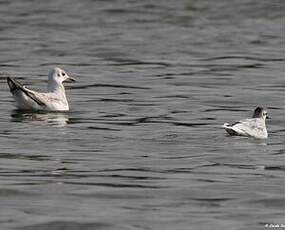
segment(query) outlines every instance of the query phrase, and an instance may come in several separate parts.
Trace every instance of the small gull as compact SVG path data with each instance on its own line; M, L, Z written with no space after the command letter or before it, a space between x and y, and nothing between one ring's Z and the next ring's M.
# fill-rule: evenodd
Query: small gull
M67 101L63 84L64 81L74 81L74 79L67 75L65 71L57 67L50 71L48 78L48 92L46 93L37 92L29 89L13 78L7 77L7 82L14 99L15 99L17 108L21 110L50 111L68 111L69 109L68 101Z
M248 119L244 119L236 122L232 124L226 123L223 126L229 135L236 136L240 136L253 137L259 139L265 139L269 136L268 135L265 123L266 118L268 118L267 111L266 111L261 107L257 107L254 112L252 118Z

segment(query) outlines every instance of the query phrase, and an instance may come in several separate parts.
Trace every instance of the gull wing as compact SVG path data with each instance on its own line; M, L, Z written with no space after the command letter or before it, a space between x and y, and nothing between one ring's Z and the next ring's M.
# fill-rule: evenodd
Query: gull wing
M16 80L9 77L7 77L7 82L9 87L12 94L14 94L19 91L20 91L39 105L42 106L47 106L45 102L40 98L32 91L25 88L21 83Z
M252 118L254 119L247 119L241 120L231 125L228 125L224 126L224 127L229 134L232 135L251 136L259 136L259 134L261 134L265 132L264 126L262 124L258 119Z

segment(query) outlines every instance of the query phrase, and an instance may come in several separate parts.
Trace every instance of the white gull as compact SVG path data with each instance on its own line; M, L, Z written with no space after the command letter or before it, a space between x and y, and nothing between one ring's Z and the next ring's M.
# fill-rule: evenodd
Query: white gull
M240 136L253 137L259 139L266 139L268 136L265 121L268 116L267 111L266 111L261 107L257 107L254 112L252 118L248 119L244 119L239 121L232 124L226 123L223 126L228 134L234 136Z
M48 111L68 111L69 107L65 92L65 89L62 82L69 80L70 81L74 81L74 79L67 75L65 71L57 67L49 71L48 80L48 91L45 93L37 92L29 89L13 78L7 77L7 82L14 99L15 99L17 108L21 110Z

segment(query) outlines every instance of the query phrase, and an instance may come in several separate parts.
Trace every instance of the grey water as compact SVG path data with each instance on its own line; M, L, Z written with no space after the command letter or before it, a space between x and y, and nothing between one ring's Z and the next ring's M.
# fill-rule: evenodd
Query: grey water
M169 0L86 0L16 1L2 0L0 4L0 220L0 229L4 230L121 229L143 230L230 229L234 230L255 229L265 229L267 224L285 224L285 31L285 2L281 0ZM66 89L71 110L65 113L35 113L16 111L6 83L6 76L14 76L30 88L42 91L46 89L48 71L55 66L59 66L76 79L76 83L66 83ZM223 123L250 117L256 105L266 107L271 118L267 123L269 138L264 141L238 137L228 137L221 127Z

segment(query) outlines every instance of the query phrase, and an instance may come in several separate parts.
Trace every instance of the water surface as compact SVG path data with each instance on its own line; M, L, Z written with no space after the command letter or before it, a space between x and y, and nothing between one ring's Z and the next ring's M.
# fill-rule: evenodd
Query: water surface
M240 1L216 0L140 1L136 0L80 1L16 1L0 2L0 72L0 147L0 222L1 230L12 229L22 230L65 229L180 229L264 229L265 223L284 224L285 189L284 182L285 139L284 72L285 3L280 0L244 0ZM48 71L54 66L60 66L77 79L76 83L66 85L71 111L67 113L37 113L16 111L5 81L7 75L17 77L29 87L42 90L46 88ZM222 123L249 117L256 106L263 106L267 108L272 119L268 121L269 138L265 141L236 137L228 137L221 128Z

